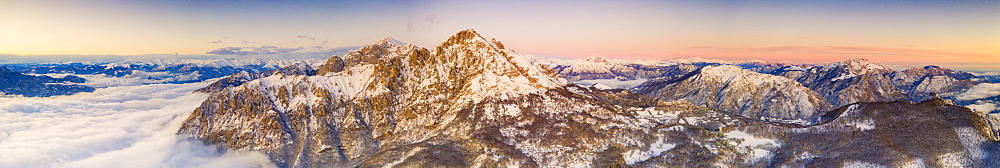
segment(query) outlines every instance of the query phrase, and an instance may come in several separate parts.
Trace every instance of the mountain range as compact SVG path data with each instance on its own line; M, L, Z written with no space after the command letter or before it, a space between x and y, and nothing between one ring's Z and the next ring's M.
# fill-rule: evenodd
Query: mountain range
M676 167L877 167L882 166L901 167L1000 167L1000 139L996 117L964 107L933 93L950 91L945 98L958 98L964 90L984 82L966 74L930 66L919 69L895 71L860 58L823 65L775 64L730 64L717 62L684 62L662 63L642 61L628 62L597 58L558 62L521 55L497 40L485 38L473 29L461 31L431 49L384 40L330 59L317 68L308 64L295 64L271 71L235 73L199 91L211 94L184 122L178 133L229 149L261 151L280 167ZM580 81L640 81L632 87L616 88L601 84L579 85Z
M697 81L703 78L673 80L686 76L691 76L693 72L706 67L736 66L748 71L756 72L752 76L763 74L778 76L790 79L818 94L828 103L836 107L859 102L869 102L903 100L908 101L918 101L932 98L934 93L945 99L953 101L963 106L987 104L995 101L989 98L983 99L962 99L958 97L974 90L975 87L987 88L991 87L994 76L978 75L968 72L955 71L938 66L930 65L919 68L912 68L899 71L893 70L883 65L871 62L863 58L859 58L826 64L799 64L784 62L775 63L760 61L750 61L734 63L715 60L694 59L688 60L677 60L669 62L620 60L597 57L574 60L562 60L533 58L557 71L560 75L574 83L585 85L597 84L639 92L652 97L660 97L667 102L681 97L664 97L657 95L651 90L673 90L673 87L662 87L667 84L676 82L689 83L715 84L720 85L717 81ZM653 75L638 76L627 73L616 73L615 72L654 70ZM726 68L733 71L727 73L740 73L737 68ZM986 112L1000 113L1000 110L987 110ZM588 69L586 73L576 69ZM736 109L740 107L725 107L723 108ZM695 93L681 93L699 95ZM643 67L628 69L630 67ZM604 60L596 62L592 60Z
M80 92L88 92L96 90L92 87L86 86L79 84L86 82L86 79L71 75L60 78L56 78L42 75L28 75L8 69L7 67L0 66L0 79L4 79L0 83L0 95L17 95L29 97L43 97L59 95L68 95Z

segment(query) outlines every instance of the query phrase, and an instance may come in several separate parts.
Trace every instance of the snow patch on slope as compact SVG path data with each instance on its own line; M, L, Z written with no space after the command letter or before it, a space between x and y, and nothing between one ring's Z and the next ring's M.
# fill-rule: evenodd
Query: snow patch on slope
M772 155L772 151L763 148L772 147L776 147L781 145L775 140L773 139L758 138L745 132L735 130L724 134L725 138L736 140L742 140L742 142L738 144L739 147L744 148L749 148L754 149L750 152L752 160L758 160L762 159L767 158Z
M859 75L851 74L839 74L841 75L835 78L831 79L831 81L835 81L847 79L851 79L858 76Z
M623 158L625 159L626 163L630 165L643 161L647 160L652 157L674 148L677 144L665 143L663 137L658 137L656 142L649 144L650 146L648 150L631 150L622 154Z
M863 120L865 121L861 121L851 122L847 123L848 126L851 126L860 129L860 130L865 131L870 130L874 128L874 122L870 120Z
M882 165L878 164L860 161L853 160L851 161L844 162L843 167L844 168L887 168L887 166Z

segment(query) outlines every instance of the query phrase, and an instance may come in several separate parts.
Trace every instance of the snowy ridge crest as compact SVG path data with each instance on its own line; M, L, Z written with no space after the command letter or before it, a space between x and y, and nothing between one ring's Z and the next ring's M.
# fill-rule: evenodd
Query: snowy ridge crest
M835 68L843 69L842 75L867 75L874 74L889 73L893 72L893 70L883 65L870 62L865 58L855 58L849 60L832 63L825 66L820 70L825 71L829 71Z

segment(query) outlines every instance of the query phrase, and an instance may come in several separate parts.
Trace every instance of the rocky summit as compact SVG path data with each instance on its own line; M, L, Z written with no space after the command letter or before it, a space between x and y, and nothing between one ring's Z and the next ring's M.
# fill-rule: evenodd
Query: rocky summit
M659 78L647 82L637 88L639 93L652 96L666 101L683 100L747 117L801 124L809 124L818 119L819 115L831 109L831 105L816 93L793 80L778 76L758 73L730 65L708 66L683 76L674 78Z
M841 106L857 102L891 101L898 100L911 100L904 92L893 84L891 79L894 71L883 65L870 62L862 57L850 60L832 63L825 65L810 68L797 76L785 76L795 79L804 86L812 89L825 98L831 104L835 106Z
M657 85L684 92L664 92L659 88L649 88L670 97L689 92L686 86L707 88L685 97L673 97L666 101L622 89L578 86L561 77L558 73L519 54L495 39L487 39L471 29L461 31L432 49L386 40L331 58L322 67L291 65L280 70L257 73L237 73L202 90L212 94L184 122L178 133L234 150L262 151L280 167L743 167L931 166L997 167L998 139L988 117L937 99L914 103L900 101L855 103L837 108L811 100L837 98L837 91L811 92L807 89L827 84L816 82L800 85L789 79L771 75L757 75L732 67L706 67ZM809 70L799 81L844 80L887 73L878 67L855 68L855 64L848 62ZM812 119L815 123L793 124L764 120L759 117ZM740 101L787 102L748 105L727 101L731 99ZM721 82L719 87L694 86L705 80ZM821 71L835 71L838 76L808 74ZM742 93L772 93L755 95Z

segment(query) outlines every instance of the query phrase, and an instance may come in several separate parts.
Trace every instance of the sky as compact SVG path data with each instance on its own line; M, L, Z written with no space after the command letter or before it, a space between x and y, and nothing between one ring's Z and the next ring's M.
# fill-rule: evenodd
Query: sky
M82 55L219 54L231 50L281 52L318 50L370 44L387 37L425 47L433 47L460 30L472 28L487 38L496 38L515 51L544 57L575 58L598 56L613 58L666 60L696 57L734 61L756 59L767 61L787 61L803 63L826 63L861 57L895 67L918 66L933 64L961 70L1000 70L1000 1L812 1L543 1L297 1L13 1L0 1L0 54L29 55L78 54Z

